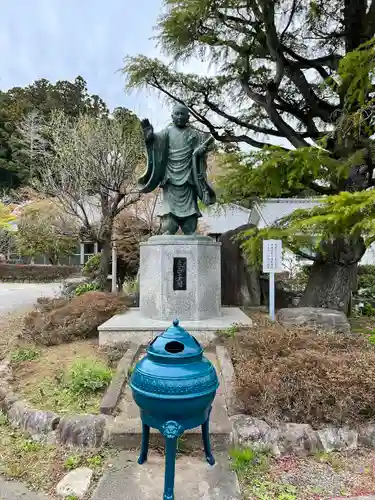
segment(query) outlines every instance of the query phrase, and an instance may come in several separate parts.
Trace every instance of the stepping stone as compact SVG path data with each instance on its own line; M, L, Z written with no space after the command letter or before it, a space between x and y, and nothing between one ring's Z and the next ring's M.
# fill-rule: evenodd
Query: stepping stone
M137 462L138 455L133 452L121 452L112 463L112 467L105 473L93 495L92 500L161 500L163 496L164 478L164 456L150 451L148 462L139 466ZM208 465L202 451L201 455L182 455L176 460L175 494L176 500L240 500L241 496L236 475L230 468L229 460L226 454L215 454L216 464L212 467Z

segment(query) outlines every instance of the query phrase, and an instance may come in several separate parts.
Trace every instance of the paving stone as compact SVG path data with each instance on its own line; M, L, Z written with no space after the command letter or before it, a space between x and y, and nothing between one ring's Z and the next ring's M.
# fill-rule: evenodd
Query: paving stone
M138 465L137 460L138 456L133 452L121 452L104 475L93 495L92 500L159 500L163 497L164 477L164 458L161 454L150 453L148 462L142 465ZM241 500L237 478L234 472L230 470L229 462L226 454L215 454L216 464L212 467L208 465L203 456L194 455L194 456L183 455L176 461L175 492L175 498L179 500Z
M16 481L6 481L0 477L0 500L51 500L51 498L41 493L32 492L28 489L23 484Z

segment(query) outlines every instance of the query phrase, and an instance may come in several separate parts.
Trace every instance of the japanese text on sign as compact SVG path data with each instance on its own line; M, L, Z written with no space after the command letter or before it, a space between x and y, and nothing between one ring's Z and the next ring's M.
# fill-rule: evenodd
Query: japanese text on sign
M273 273L282 272L282 240L263 240L263 273Z

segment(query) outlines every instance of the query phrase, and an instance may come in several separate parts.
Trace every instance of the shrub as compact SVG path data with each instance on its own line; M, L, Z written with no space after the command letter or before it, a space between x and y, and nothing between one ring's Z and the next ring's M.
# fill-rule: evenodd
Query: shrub
M367 265L359 265L358 268L358 274L359 276L366 275L370 275L375 276L375 265L371 264Z
M95 291L99 290L99 285L96 283L83 283L85 284L78 285L75 290L75 295L78 296L82 295L90 291Z
M73 266L43 265L12 264L6 264L0 263L0 282L51 282L60 280L79 273L79 267Z
M73 394L85 396L99 391L107 387L111 380L112 376L111 370L104 364L94 360L77 360L69 370L67 381L67 387Z
M366 302L363 307L362 310L362 315L369 317L374 317L375 315L375 309L370 303Z
M66 342L97 336L97 328L104 322L119 312L124 312L127 308L128 299L125 297L120 297L109 293L92 291L71 299L47 299L37 305L36 309L27 314L24 319L23 337L29 339L38 344L47 345L55 345Z
M97 254L93 255L89 258L84 266L83 271L83 275L91 278L95 278L97 275L99 270L101 257L101 254Z
M237 378L237 394L245 413L266 420L271 423L286 421L316 425L331 423L335 425L352 424L373 420L375 416L375 349L365 336L332 334L299 328L288 330L277 324L269 324L264 327L258 322L257 327L240 334L228 342L231 352Z

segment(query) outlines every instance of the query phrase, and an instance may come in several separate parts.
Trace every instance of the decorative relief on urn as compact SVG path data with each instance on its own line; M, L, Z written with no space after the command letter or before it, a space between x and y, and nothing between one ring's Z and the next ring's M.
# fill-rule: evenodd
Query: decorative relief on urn
M160 430L164 436L168 439L174 439L178 437L183 434L184 430L184 427L177 422L175 421L168 421L162 425Z

